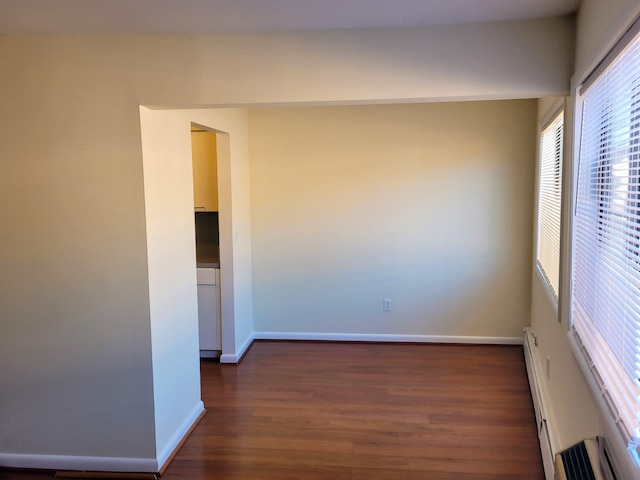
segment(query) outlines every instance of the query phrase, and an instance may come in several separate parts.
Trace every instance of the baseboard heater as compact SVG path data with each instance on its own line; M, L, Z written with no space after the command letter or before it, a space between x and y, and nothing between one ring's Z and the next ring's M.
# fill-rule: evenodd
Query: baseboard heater
M603 436L592 439L586 439L560 452L551 430L555 426L550 410L546 408L546 391L543 391L543 382L537 367L537 354L535 350L538 341L530 328L525 328L523 342L525 362L533 403L545 476L546 480L624 480L615 474L616 469L606 440Z
M610 463L605 441L601 436L595 439L586 439L561 452L556 455L556 475L555 480L618 480Z
M546 480L554 480L555 474L554 458L555 444L551 437L549 430L549 420L548 415L545 410L545 404L539 381L538 373L533 348L536 344L536 338L527 327L524 331L523 343L525 363L527 372L535 415L538 435Z

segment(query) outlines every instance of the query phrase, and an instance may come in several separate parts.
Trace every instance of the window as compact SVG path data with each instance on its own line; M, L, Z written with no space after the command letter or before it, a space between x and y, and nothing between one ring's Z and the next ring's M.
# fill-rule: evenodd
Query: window
M572 327L591 362L602 391L631 450L637 453L640 442L640 36L637 26L625 36L622 42L581 88L579 98L582 110L573 220L572 307Z
M542 131L540 141L537 234L537 263L554 295L558 299L559 279L559 266L562 176L563 136L563 111L560 111Z

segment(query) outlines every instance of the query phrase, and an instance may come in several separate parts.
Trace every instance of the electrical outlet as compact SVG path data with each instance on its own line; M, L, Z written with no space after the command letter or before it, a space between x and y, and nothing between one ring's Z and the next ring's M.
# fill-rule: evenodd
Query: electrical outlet
M548 380L550 377L550 359L547 355L546 360L546 376Z
M391 311L391 299L387 298L385 299L383 299L383 311Z

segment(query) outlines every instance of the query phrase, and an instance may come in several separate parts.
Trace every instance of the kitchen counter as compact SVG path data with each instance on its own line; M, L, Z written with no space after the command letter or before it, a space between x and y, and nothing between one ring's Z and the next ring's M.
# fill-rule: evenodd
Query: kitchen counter
M207 245L196 245L196 256L197 268L220 268L220 263L219 246Z

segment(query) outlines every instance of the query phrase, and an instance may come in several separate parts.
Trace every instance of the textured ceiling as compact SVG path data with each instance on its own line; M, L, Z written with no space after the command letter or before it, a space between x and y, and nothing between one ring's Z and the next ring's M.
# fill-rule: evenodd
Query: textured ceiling
M569 14L577 10L580 0L0 0L0 34L80 33L149 33L182 34L197 33L311 30L416 26L513 20L539 18Z

